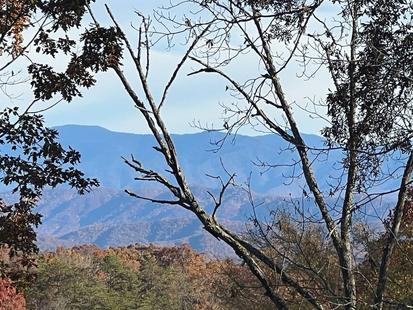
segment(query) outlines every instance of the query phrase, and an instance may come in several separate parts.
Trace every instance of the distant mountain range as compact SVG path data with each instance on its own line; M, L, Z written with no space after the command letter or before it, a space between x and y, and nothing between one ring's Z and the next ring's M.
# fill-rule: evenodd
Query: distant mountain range
M187 211L177 207L153 204L149 202L132 198L122 191L102 187L84 196L80 196L73 191L61 189L46 192L43 201L37 209L43 216L43 223L39 228L39 244L42 249L52 248L59 244L67 246L78 244L93 243L103 247L114 245L125 245L138 243L176 244L187 243L199 250L222 255L230 253L224 246L205 233L200 225L193 215ZM245 194L231 190L225 202L225 207L217 216L230 228L240 231L244 230L250 211L250 205ZM197 196L201 203L210 211L212 207L211 199L197 190ZM146 194L155 197L163 197L165 193L152 190L143 190Z
M43 249L52 248L58 245L70 245L86 243L94 243L100 246L121 245L136 243L158 243L162 244L189 243L196 249L219 255L228 255L231 251L205 232L191 213L177 207L156 205L146 201L131 198L123 190L127 188L152 197L165 197L165 190L147 183L135 181L135 172L124 164L122 157L134 156L148 168L162 172L165 168L161 155L153 149L155 142L151 135L144 135L113 132L100 127L69 125L56 128L60 133L61 142L78 150L82 155L80 167L88 177L97 177L102 186L81 197L71 190L63 187L46 192L38 208L43 217L43 224L38 228L39 244ZM226 170L237 175L236 180L240 185L250 181L257 203L262 204L258 210L258 214L265 214L264 210L287 207L286 200L296 196L302 197L304 180L290 176L299 176L299 170L292 166L296 159L288 144L276 135L266 135L253 137L239 135L235 137L229 136L223 146L218 148L215 142L224 138L224 134L217 132L204 132L195 134L173 135L173 139L176 144L179 158L186 176L200 202L210 211L213 204L207 190L216 191L218 186L217 180L208 176L226 176L222 163ZM225 198L225 202L218 213L218 218L233 229L243 231L252 213L251 204L245 192L239 188L231 188ZM321 181L320 187L324 192L329 190L329 178L340 173L333 167L341 158L339 151L325 155L313 156L313 169ZM314 135L303 135L306 142L311 146L318 148L323 146L323 139ZM262 163L274 166L270 168Z
M252 137L239 135L235 136L230 136L219 150L215 143L223 139L225 134L218 132L201 132L203 133L176 135L172 136L177 148L179 159L188 181L194 186L214 188L218 185L217 180L207 176L225 175L221 160L227 171L236 173L238 182L246 182L251 176L251 183L254 191L267 194L285 196L287 188L292 193L298 194L302 192L302 182L295 181L285 187L284 183L291 183L284 177L292 175L294 170L291 166L297 159L289 149L289 144L276 135L265 135ZM80 166L88 176L97 177L103 186L110 188L123 189L127 187L140 188L148 185L134 180L135 172L123 163L122 157L128 157L132 155L148 168L159 171L165 168L162 156L152 148L156 145L153 137L149 135L113 132L100 127L67 125L57 128L60 133L60 139L63 144L72 146L82 154L82 162ZM333 166L339 159L341 155L337 152L326 157L322 155L314 162L313 167L319 176L328 176L332 171ZM302 135L309 146L323 147L323 139L314 135ZM264 163L279 167L271 169L259 166ZM324 182L319 186L324 187L328 184Z

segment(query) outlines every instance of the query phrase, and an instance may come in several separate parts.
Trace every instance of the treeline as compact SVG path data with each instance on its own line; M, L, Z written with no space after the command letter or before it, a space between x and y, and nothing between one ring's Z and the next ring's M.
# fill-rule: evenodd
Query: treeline
M24 272L24 262L14 259L5 259L7 251L1 251L3 265L7 265L9 277L17 276L15 281L5 278L0 281L0 310L17 310L113 309L273 309L273 304L265 295L260 284L245 265L232 259L215 259L195 251L186 245L171 247L133 245L133 246L102 249L92 245L85 245L71 248L59 248L54 252L42 252L36 258L36 267ZM413 255L413 244L410 225L404 225L405 239L400 243L390 267L389 286L389 296L406 304L413 303L413 289L410 284L413 280L413 268L411 262ZM320 276L328 272L328 285L333 295L339 293L340 275L338 265L333 256L321 246L322 235L315 231L307 231L305 245L301 249L304 259L312 260L312 266L319 269ZM358 267L365 280L358 288L360 298L368 305L370 285L377 276L377 260L382 237L370 242L370 250ZM299 296L282 284L278 275L274 271L272 280L279 293L296 305L293 309L306 309ZM300 266L285 262L285 271L300 274L302 285L312 283ZM288 224L285 228L284 238L291 241L297 235ZM405 309L398 303L392 304L388 299L388 309ZM290 248L290 255L300 255L294 249ZM319 291L320 296L325 295L325 291L320 286ZM267 249L270 256L272 249Z
M40 310L49 309L117 309L255 309L270 309L271 305L246 267L230 259L218 260L196 252L186 245L177 247L133 246L102 249L95 246L87 245L67 249L59 248L54 252L40 253L37 259L37 266L25 280L17 283L22 293L11 287L11 281L0 283L0 291L7 292L0 302L0 310L28 309Z

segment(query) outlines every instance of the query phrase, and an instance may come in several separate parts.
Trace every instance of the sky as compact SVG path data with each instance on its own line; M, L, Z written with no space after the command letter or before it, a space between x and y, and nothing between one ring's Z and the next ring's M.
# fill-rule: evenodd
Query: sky
M70 103L61 102L45 113L46 125L51 126L58 126L68 124L95 125L116 131L139 133L148 133L147 126L135 108L113 72L107 72L96 75L97 85L86 91L82 91L84 97L76 99ZM162 114L171 133L188 133L200 131L193 124L200 122L203 126L214 127L222 127L223 121L223 111L221 105L224 103L229 104L235 100L225 91L226 84L216 76L208 75L197 75L188 77L187 73L192 72L196 66L190 63L178 77L171 90L169 99ZM103 22L108 21L103 5L107 3L127 34L132 38L138 37L131 24L137 24L137 18L134 11L138 10L146 15L151 14L155 8L167 4L169 0L110 0L108 1L97 1L93 8L98 19ZM288 99L292 102L299 102L303 106L309 101L305 98L323 98L330 84L327 73L320 71L316 78L307 81L297 77L298 65L293 65L290 69L282 73L280 78ZM182 56L184 51L178 44L175 49L166 49L163 45L152 50L151 61L150 84L156 98L161 93L170 75ZM324 125L320 120L310 118L307 113L296 108L294 112L302 132L317 134ZM231 74L241 80L248 77L250 72L260 70L260 65L256 60L245 57L242 64L234 65L228 69ZM24 84L15 91L19 96L11 102L23 106L30 101L30 85ZM138 85L136 74L132 69L130 61L125 61L125 71L131 79L134 85ZM53 64L58 68L63 66L65 58L57 58ZM244 128L243 133L251 135L261 134L250 128ZM40 110L52 103L48 102L37 106ZM10 104L10 98L2 98L3 104ZM90 24L90 19L86 18L85 25Z

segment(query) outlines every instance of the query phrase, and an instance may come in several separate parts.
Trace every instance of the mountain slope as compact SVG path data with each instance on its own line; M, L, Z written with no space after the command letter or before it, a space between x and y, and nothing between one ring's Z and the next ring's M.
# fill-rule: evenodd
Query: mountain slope
M234 138L229 137L223 147L218 150L214 142L221 140L225 136L221 133L215 132L211 133L204 132L195 134L175 135L171 136L176 144L180 161L189 182L193 185L201 187L218 187L218 181L205 175L225 176L225 172L221 165L221 160L227 170L231 173L236 172L238 181L242 183L247 181L251 174L253 190L261 193L280 194L285 195L286 189L283 185L286 181L285 176L292 175L294 169L290 166L296 161L295 154L288 149L288 144L276 135L267 135L252 137L239 135ZM161 155L153 149L155 142L151 135L143 135L112 132L101 127L68 125L68 126L57 127L63 144L72 146L82 154L82 161L81 168L90 176L97 177L105 187L121 189L128 187L145 187L144 183L134 182L135 172L123 163L122 157L128 157L132 155L147 167L159 171L165 168ZM320 175L326 175L333 170L331 165L340 158L340 154L331 154L327 161L322 155L314 164L314 170ZM312 146L321 147L323 142L321 138L313 135L304 135L305 140ZM297 194L301 192L301 182L295 181L288 190ZM272 169L265 167L257 167L261 163L267 163L279 167ZM320 187L325 187L328 183L323 183Z
M61 142L78 150L82 155L80 168L90 177L97 177L103 186L82 197L64 187L45 193L43 201L38 205L38 210L43 216L43 224L38 228L40 246L46 249L60 244L69 245L84 243L94 243L101 246L122 245L133 243L158 243L162 244L189 243L198 250L225 255L231 251L206 233L191 213L178 207L159 205L129 197L124 191L125 188L137 191L140 195L162 199L168 198L168 194L164 189L149 183L135 181L135 173L123 162L122 157L134 156L148 168L162 172L168 177L161 155L153 149L155 142L152 136L113 132L100 127L67 125L58 128ZM252 137L238 135L234 140L231 136L219 150L213 142L218 141L224 137L222 133L203 133L172 136L176 144L179 158L188 181L201 204L210 213L213 208L213 202L207 191L219 193L217 179L206 176L221 176L225 179L228 177L222 165L231 173L236 173L237 184L244 184L250 181L256 205L261 205L255 211L260 218L272 211L288 208L292 211L291 197L302 197L304 182L297 174L298 169L291 165L296 162L296 155L289 149L289 145L276 135L268 135ZM245 224L252 215L253 210L247 194L241 188L230 188L225 196L225 200L217 215L219 220L234 229L241 231L245 230ZM333 166L342 158L339 152L331 152L328 157L322 154L318 156L310 151L313 162L312 167L320 181L320 190L328 192L330 188L331 177L337 177L342 173ZM304 135L304 139L313 147L320 147L324 144L322 138L312 135ZM306 208L314 214L318 214L309 198L301 201L301 207ZM261 162L275 166L270 169L260 166ZM387 186L394 186L391 182Z

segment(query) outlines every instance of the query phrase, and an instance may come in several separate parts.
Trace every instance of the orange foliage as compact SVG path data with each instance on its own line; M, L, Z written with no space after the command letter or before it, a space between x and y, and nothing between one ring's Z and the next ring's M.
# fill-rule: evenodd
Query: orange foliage
M0 0L0 6L2 13L7 17L0 20L0 31L3 33L9 33L8 35L13 38L11 54L15 57L22 52L23 48L22 46L23 40L23 31L25 27L29 24L30 18L29 11L28 9L31 4L26 1L18 0Z
M192 249L187 245L167 247L152 245L133 245L125 247L113 247L106 249L101 249L93 245L83 245L68 249L58 248L55 253L51 252L42 254L41 259L47 262L52 262L57 259L77 264L89 259L97 265L107 256L116 256L121 264L139 274L143 271L148 262L154 263L166 272L172 272L170 281L183 284L180 293L186 296L187 300L191 299L191 307L198 310L217 309L227 309L230 304L237 309L246 309L245 306L251 304L250 296L261 301L262 290L250 289L251 287L257 287L256 281L246 266L241 265L231 259L223 260L213 259ZM94 276L101 281L106 282L107 273L96 267ZM242 283L250 287L246 290L242 287Z
M26 303L23 294L17 292L16 290L9 279L0 279L0 310L22 310L26 309Z

